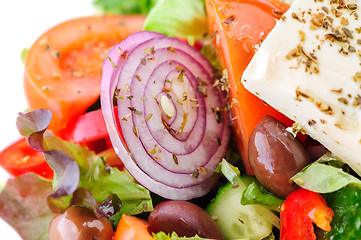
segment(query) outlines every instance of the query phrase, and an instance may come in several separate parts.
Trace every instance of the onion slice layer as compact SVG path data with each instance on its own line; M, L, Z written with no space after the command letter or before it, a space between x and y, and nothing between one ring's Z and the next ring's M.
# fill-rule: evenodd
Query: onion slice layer
M223 94L214 85L215 78L213 68L203 55L184 41L157 33L145 31L133 34L117 45L110 51L104 63L101 90L101 99L102 111L113 147L127 169L138 182L151 191L167 199L186 200L202 196L209 192L216 182L218 176L214 172L226 151L230 134L227 118L223 106L225 102ZM118 115L114 112L113 104L117 105Z

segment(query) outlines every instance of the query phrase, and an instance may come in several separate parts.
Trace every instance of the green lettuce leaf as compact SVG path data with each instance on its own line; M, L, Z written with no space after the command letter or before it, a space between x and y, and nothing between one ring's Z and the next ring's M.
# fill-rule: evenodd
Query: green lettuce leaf
M202 47L201 52L207 59L212 65L214 67L220 72L222 71L222 65L220 59L218 55L217 49L215 48L213 44L209 43L210 44L206 44ZM240 157L241 156L238 156L238 160Z
M171 233L173 234L166 234L163 232L157 232L159 233L154 233L152 234L155 239L156 240L183 240L181 239L188 240L208 240L204 238L202 238L200 237L196 235L197 236L191 237L178 237L178 235L174 232Z
M25 61L28 50L27 48L23 48L20 54L21 59L22 63L25 63Z
M174 37L186 38L192 46L196 40L204 39L208 32L208 24L207 17L203 0L159 0L149 13L145 21L144 30L152 31L162 33L169 36Z
M344 166L338 162L336 158L331 158L328 156L324 156L326 157L321 157L318 161L311 164L306 167L300 172L295 175L290 179L301 187L315 192L322 193L329 193L334 192L346 186L352 186L361 189L361 181L357 178L349 174L343 170Z
M13 179L10 179L0 193L0 217L15 229L23 240L48 240L48 232L50 221L55 215L47 206L46 197L53 192L51 181L41 177L34 173L30 172Z
M224 159L223 158L221 162L219 165L216 170L217 173L221 173L229 182L233 183L237 181L240 175L240 172L238 168L232 165Z
M93 5L99 8L102 12L106 13L121 14L144 14L148 13L158 0L94 0Z

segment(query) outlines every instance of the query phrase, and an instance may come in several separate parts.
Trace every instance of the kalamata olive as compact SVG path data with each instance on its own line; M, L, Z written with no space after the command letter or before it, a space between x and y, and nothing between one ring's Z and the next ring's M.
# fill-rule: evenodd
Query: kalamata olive
M170 200L158 204L150 214L148 220L149 226L149 230L156 233L162 231L168 234L176 232L178 236L183 237L192 237L198 234L198 236L205 238L214 239L223 239L222 235L218 227L211 218L206 211L194 204L186 201L171 201Z
M54 240L88 240L92 239L103 240L110 240L113 238L114 234L112 226L110 222L106 217L102 217L98 218L89 208L78 206L73 205L68 208L63 214L59 214L55 216L52 220L50 224L49 231L49 239Z
M308 136L307 137L303 143L304 146L308 154L311 161L315 161L325 154L325 153L329 152L328 149L321 144L317 141Z
M289 179L311 162L306 151L301 142L286 130L286 126L271 116L265 116L260 121L252 132L249 140L248 151L249 161L255 176L264 187L264 188L277 196L284 198L298 187L296 184L292 183Z

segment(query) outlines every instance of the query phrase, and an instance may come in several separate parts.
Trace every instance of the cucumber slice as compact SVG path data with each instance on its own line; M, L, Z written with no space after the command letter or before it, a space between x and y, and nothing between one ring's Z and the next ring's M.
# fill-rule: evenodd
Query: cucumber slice
M274 216L277 222L278 218L274 214L274 213L262 206L254 204L250 205L242 205L241 202L242 195L248 185L254 181L253 176L243 176L236 179L234 183L229 183L222 187L214 200L207 206L206 210L213 218L220 229L225 239L242 239L259 240L268 237L272 232L273 225L270 221L270 216Z

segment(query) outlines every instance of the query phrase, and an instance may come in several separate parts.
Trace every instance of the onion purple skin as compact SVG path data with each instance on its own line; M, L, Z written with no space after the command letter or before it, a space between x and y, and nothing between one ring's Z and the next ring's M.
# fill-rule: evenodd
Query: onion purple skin
M101 104L103 114L111 141L116 152L131 175L141 184L152 192L168 199L181 200L187 200L203 196L209 192L216 183L219 176L213 172L220 162L227 149L230 135L230 131L225 112L222 123L217 121L214 109L224 104L223 96L213 85L213 69L209 62L195 49L179 39L171 38L158 33L144 31L133 34L117 45L110 51L104 64L101 88ZM167 96L175 114L168 119L164 117L165 109L159 103L162 94ZM118 109L118 116L113 112L114 92L117 92L116 100ZM120 126L116 125L119 120ZM180 104L179 98L183 100Z

